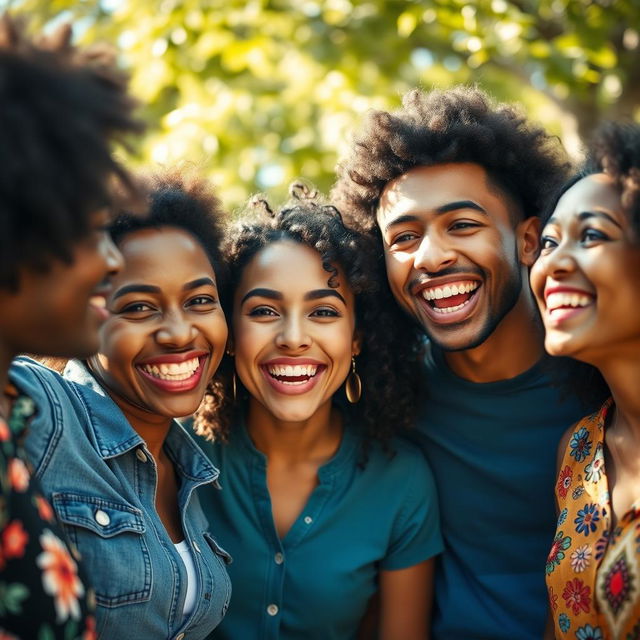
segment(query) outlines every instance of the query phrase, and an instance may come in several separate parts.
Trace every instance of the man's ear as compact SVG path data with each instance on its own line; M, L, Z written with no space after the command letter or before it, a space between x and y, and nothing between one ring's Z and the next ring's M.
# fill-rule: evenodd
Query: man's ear
M540 245L540 220L537 216L532 216L519 223L517 229L518 254L521 264L527 267L531 267L537 258L539 253Z

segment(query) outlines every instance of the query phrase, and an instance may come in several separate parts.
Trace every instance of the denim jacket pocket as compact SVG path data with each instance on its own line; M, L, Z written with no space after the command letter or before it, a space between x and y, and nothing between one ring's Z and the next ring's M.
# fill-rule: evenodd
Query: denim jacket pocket
M80 553L96 592L97 604L107 607L115 607L149 600L151 593L152 571L148 547L145 538L145 525L142 511L126 503L119 503L95 496L67 492L53 494L52 503L57 515Z

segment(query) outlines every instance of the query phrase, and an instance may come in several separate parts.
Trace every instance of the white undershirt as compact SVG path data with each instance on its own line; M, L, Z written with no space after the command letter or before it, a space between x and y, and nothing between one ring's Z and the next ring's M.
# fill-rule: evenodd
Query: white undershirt
M187 577L187 590L184 602L183 613L184 617L188 616L193 610L196 602L197 588L197 582L196 571L191 551L186 540L177 543L173 543L180 556L186 569Z

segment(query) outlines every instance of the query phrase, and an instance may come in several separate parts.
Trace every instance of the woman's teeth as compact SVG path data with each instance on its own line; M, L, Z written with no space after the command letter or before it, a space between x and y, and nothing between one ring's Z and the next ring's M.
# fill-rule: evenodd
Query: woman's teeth
M319 365L311 364L306 365L268 365L267 368L269 374L283 384L288 385L302 385L308 382L310 378L315 377Z
M164 363L153 365L142 365L141 368L148 374L159 379L179 381L192 377L199 367L199 358L195 357L191 359L180 363Z
M268 370L269 374L275 377L298 377L302 376L309 377L313 377L317 371L318 365L308 364L310 365L269 365Z

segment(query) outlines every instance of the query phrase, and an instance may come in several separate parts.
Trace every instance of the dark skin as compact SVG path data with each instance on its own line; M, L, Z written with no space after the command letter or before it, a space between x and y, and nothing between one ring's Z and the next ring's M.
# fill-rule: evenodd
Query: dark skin
M110 316L102 329L100 353L89 361L90 368L137 433L143 438L155 464L157 476L155 508L173 543L184 539L178 502L179 483L174 464L164 446L174 418L192 414L202 401L208 380L212 377L222 355L227 337L226 322L218 301L215 273L199 241L184 230L168 227L138 230L123 237L119 243L127 265L114 280L114 290L108 301ZM167 271L165 255L173 255L176 264ZM156 376L145 372L150 366L158 369ZM169 372L174 367L182 367L181 371Z
M600 370L613 396L614 404L607 417L604 452L606 476L611 502L611 530L639 499L638 486L640 475L640 402L637 391L640 374L640 337L637 308L635 304L638 288L636 274L640 265L640 248L627 216L622 209L619 189L607 174L599 173L588 176L574 184L560 199L552 216L543 229L543 246L541 256L532 269L531 282L547 331L545 346L552 355L566 355L593 365ZM584 304L572 315L552 296L562 288L575 290L586 296ZM557 463L560 470L575 424L564 435L559 445ZM545 639L554 637L550 624Z

